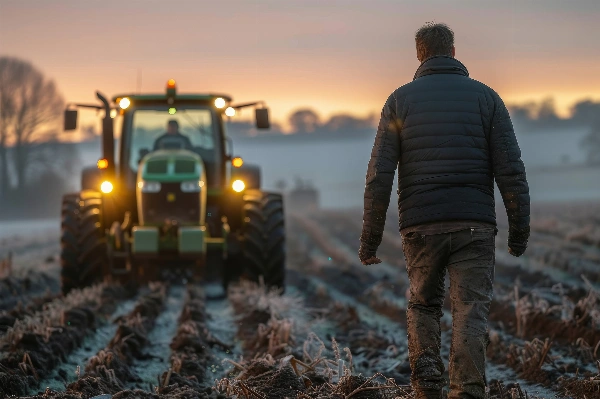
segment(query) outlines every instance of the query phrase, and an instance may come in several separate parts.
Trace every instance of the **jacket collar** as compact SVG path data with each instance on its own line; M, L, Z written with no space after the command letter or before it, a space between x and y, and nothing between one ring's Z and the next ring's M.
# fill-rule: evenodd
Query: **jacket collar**
M414 76L413 80L427 75L436 74L457 74L465 76L469 76L468 70L461 62L454 58L449 56L435 56L427 59L421 63Z

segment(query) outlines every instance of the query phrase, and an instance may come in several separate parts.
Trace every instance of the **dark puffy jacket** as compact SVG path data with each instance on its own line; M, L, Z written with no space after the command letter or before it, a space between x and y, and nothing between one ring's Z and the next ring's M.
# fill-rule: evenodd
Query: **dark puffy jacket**
M513 235L529 230L529 192L520 151L507 109L498 94L484 84L470 78L464 65L452 57L436 56L423 62L416 73L413 81L397 89L388 99L383 108L366 176L362 243L374 251L381 241L395 171L398 166L398 200L400 229L422 223L452 220L475 220L495 224L494 177L502 195Z

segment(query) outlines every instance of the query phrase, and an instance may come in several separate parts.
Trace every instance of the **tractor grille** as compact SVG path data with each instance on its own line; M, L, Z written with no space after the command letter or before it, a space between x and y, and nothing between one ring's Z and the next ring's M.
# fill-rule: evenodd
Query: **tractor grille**
M179 224L198 224L200 219L200 193L185 193L181 191L179 182L175 183L162 183L160 192L156 193L141 193L142 199L142 211L145 224L158 224L163 225L167 221L175 221Z
M187 174L194 173L196 170L196 162L192 160L176 160L175 163L175 174Z
M168 169L168 161L166 160L152 160L154 161L149 161L146 166L146 172L150 174L166 174Z

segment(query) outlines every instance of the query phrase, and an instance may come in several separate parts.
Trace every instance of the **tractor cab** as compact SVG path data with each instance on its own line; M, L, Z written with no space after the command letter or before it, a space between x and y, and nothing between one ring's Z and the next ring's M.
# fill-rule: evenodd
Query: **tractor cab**
M230 154L226 154L227 143L225 138L223 122L224 111L235 115L235 109L228 107L223 110L224 104L232 102L229 97L221 95L184 95L176 97L145 95L130 95L128 96L117 96L112 100L119 105L120 113L123 117L120 147L119 172L130 187L134 185L140 164L146 155L159 150L185 150L195 153L202 159L207 171L207 186L212 188L221 187L226 183L227 163L231 158Z
M174 80L168 80L166 94L135 94L114 96L110 102L98 92L102 105L71 104L65 112L65 130L74 130L77 124L77 108L92 108L105 110L102 128L103 154L95 166L82 170L82 192L65 195L63 202L63 287L65 291L87 285L104 278L122 275L121 280L153 280L175 270L198 276L208 267L222 275L225 287L231 280L244 276L257 280L260 275L270 285L283 287L283 203L280 194L262 192L260 188L260 168L246 163L231 154L232 144L225 134L224 119L235 116L237 110L244 107L255 107L257 129L269 128L268 111L262 102L234 104L229 96L217 94L178 94ZM121 117L121 132L116 152L112 119ZM275 224L261 213L274 211L277 220ZM267 265L275 265L275 270L261 271ZM264 229L273 230L274 235L264 235ZM76 240L72 239L73 234L82 234ZM275 264L266 258L276 257ZM257 230L257 224L266 224ZM265 260L256 254L262 252Z

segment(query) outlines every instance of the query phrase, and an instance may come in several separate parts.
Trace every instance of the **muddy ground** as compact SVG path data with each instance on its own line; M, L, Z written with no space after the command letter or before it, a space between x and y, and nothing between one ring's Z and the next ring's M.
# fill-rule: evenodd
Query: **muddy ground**
M0 260L13 253L11 269L0 280L0 397L86 399L106 394L116 398L393 398L410 397L405 315L408 281L399 238L391 216L379 254L385 262L368 268L359 264L356 256L362 218L358 209L287 216L288 256L287 290L283 296L248 283L232 287L227 298L221 295L220 284L157 283L135 289L105 283L63 296L59 293L57 247L50 237L4 237L0 247ZM491 313L487 376L491 398L537 397L600 398L600 293L600 203L581 206L537 206L532 218L532 235L526 256L516 259L506 253L506 225L499 220L495 292ZM450 304L446 301L443 319L442 355L447 361L451 331Z

